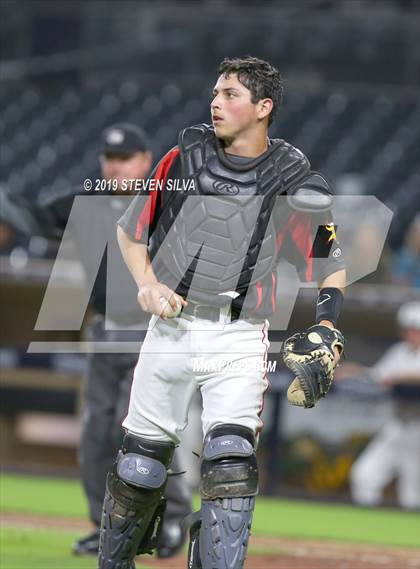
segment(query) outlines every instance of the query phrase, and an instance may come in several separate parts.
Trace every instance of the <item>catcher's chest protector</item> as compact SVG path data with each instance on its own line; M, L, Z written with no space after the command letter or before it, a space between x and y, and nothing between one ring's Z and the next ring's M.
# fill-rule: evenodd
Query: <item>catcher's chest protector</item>
M244 164L237 164L226 157L211 127L203 124L187 128L180 133L179 142L183 178L187 191L174 191L162 214L152 240L151 253L154 257L172 226L170 243L160 251L159 258L174 277L187 283L194 274L194 284L190 293L191 297L198 296L202 301L203 295L215 296L226 291L236 291L240 293L272 271L276 260L275 241L276 233L270 216L276 195L283 193L305 177L309 170L309 164L305 156L298 150L282 140L272 140L268 150L261 156Z

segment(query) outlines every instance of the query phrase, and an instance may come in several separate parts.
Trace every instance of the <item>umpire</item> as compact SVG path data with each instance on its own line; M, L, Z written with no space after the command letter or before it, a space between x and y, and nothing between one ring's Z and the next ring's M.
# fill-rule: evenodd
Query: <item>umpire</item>
M79 456L83 486L88 501L90 517L95 529L92 533L76 541L73 547L74 553L80 555L98 555L100 522L105 489L106 474L111 468L117 450L121 443L123 432L121 424L127 412L133 372L138 358L136 353L107 353L106 348L107 343L126 341L129 328L135 329L143 322L145 330L150 316L141 312L132 289L135 285L121 258L117 273L123 275L122 284L127 293L120 296L124 300L119 303L117 312L107 318L107 331L105 327L106 284L106 262L103 258L91 297L90 306L94 314L87 329L87 338L92 342L105 342L105 351L94 350L88 356L88 368L85 384L85 404L82 435ZM101 225L108 227L115 240L115 223L127 206L126 198L121 197L123 180L145 179L151 169L152 157L147 138L143 130L132 124L122 123L108 127L101 135L100 163L102 179L113 181L113 199L99 199L103 192L98 193L95 204L95 214L101 221ZM44 199L42 203L30 203L10 195L2 194L1 201L4 221L21 231L50 238L61 238L66 228L75 195L82 193L79 188L70 188L67 192ZM185 482L180 476L172 476L167 487L167 505L165 517L157 548L158 558L171 557L180 551L185 539L181 526L182 519L191 512L190 495ZM95 259L89 259L89 248L84 245L90 241L92 228L80 223L79 227L76 220L72 231L86 272ZM172 467L175 472L181 471L176 454ZM144 333L136 330L135 337L138 341Z

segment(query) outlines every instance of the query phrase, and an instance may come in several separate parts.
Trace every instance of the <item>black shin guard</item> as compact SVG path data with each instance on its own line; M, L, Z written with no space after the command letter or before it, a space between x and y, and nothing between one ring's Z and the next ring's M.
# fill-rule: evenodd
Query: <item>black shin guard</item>
M190 559L192 563L191 569L243 569L249 539L256 496L258 492L258 471L254 447L255 442L253 433L245 427L224 424L213 429L206 435L201 470L201 488L202 504L200 514L201 524L199 530L193 524L191 532ZM199 560L195 558L198 542ZM193 548L193 539L196 544Z
M242 569L245 561L250 534L255 501L255 497L244 497L240 498L221 498L213 500L203 500L201 507L201 527L199 539L199 549L202 569Z
M148 441L127 434L112 471L108 474L101 529L99 561L98 569L134 569L134 556L140 553L150 553L155 546L164 511L164 503L163 495L166 483L167 471L172 458L174 447L173 443L163 443Z

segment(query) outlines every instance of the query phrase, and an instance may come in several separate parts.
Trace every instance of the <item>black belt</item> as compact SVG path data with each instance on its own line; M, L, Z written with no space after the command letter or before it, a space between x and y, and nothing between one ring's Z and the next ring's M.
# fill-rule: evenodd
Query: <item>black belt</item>
M184 306L181 312L181 316L183 314L197 318L205 319L210 321L219 322L222 308L221 307L198 304L190 301L187 306ZM239 315L238 311L232 306L231 313L231 320L235 320L238 319Z

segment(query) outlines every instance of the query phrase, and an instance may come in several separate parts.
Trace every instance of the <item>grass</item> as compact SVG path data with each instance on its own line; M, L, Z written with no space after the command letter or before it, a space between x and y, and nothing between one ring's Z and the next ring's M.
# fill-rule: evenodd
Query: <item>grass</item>
M395 510L375 509L368 510L350 506L264 498L257 499L253 530L254 535L277 536L293 538L322 539L410 547L420 547L420 518L414 514ZM95 559L76 558L69 554L71 544L79 534L75 532L38 529L25 529L5 526L1 529L0 538L1 551L0 558L0 569L95 569ZM4 475L0 482L0 509L4 512L16 512L73 518L87 518L87 513L85 500L79 482L72 480L62 480L24 476ZM198 497L194 505L198 508Z
M94 557L80 557L74 556L69 553L71 545L78 534L71 532L62 532L46 530L37 530L3 527L0 531L0 541L1 545L0 558L0 568L5 569L96 569L98 560ZM136 564L137 569L148 569L147 565L137 563Z
M77 558L68 553L76 534L69 532L62 532L46 530L34 530L3 527L0 532L1 551L0 556L0 568L5 569L96 569L96 558Z
M329 539L337 541L350 541L356 543L365 543L412 547L420 547L420 518L416 514L392 509L367 509L344 505L307 502L303 501L273 500L261 497L257 500L254 534L289 537L301 537L311 539Z
M75 480L46 478L15 475L2 475L0 479L0 510L4 512L17 512L53 515L69 517L87 518L87 506L83 491L79 482Z

